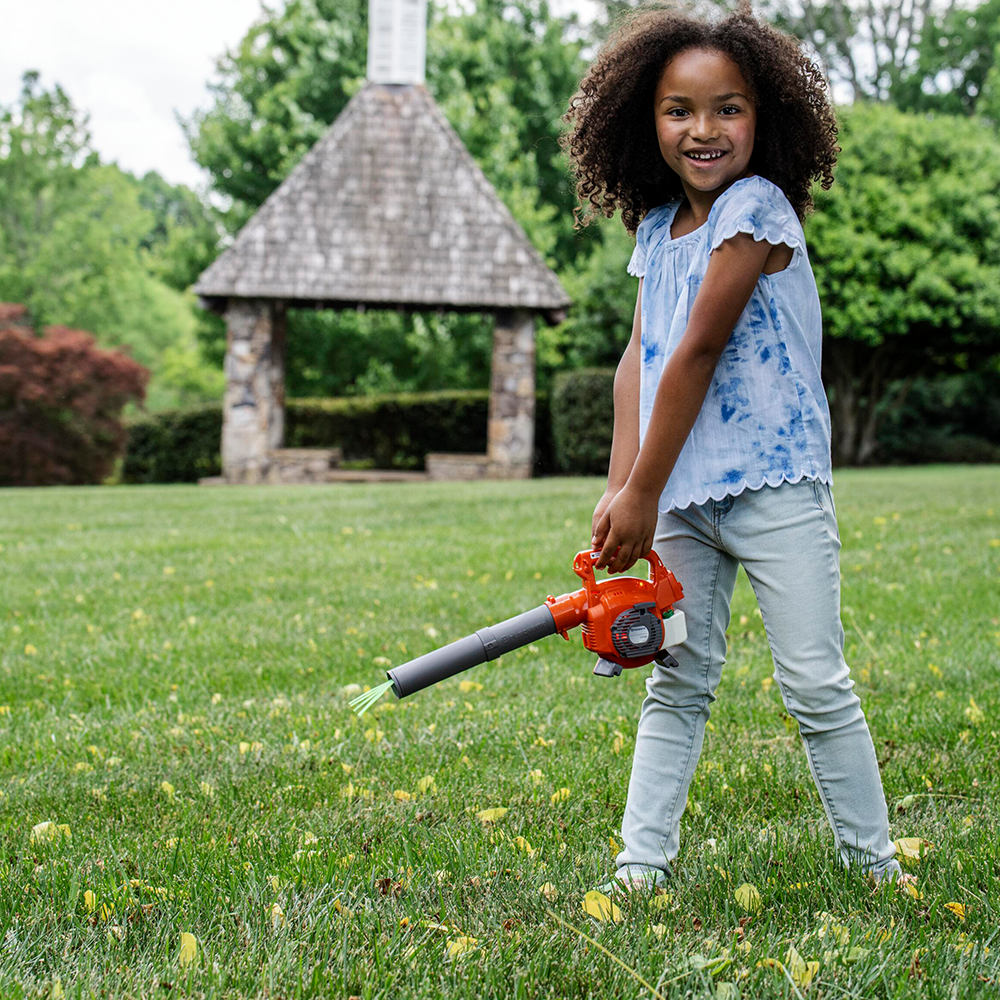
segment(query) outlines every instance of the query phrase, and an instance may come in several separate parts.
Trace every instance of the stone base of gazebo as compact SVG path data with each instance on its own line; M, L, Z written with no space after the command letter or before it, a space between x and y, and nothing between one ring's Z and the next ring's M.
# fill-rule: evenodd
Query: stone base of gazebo
M313 448L273 449L268 454L269 464L265 481L275 483L294 483L327 482L329 471L338 467L342 458L342 450L338 448L327 449Z
M532 470L530 464L524 463L513 464L495 461L488 455L452 453L431 453L426 456L425 463L427 478L433 481L468 481L479 480L524 479L531 478Z

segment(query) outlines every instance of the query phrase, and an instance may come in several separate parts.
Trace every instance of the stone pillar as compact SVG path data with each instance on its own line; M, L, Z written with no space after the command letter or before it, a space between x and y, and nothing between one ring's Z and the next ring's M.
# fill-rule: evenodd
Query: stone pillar
M267 481L270 463L269 452L282 445L284 426L285 304L279 301L255 299L230 299L225 314L227 329L227 348L224 367L226 378L221 449L223 475L228 483L256 483Z
M500 310L496 315L493 344L488 431L489 474L491 478L530 478L533 464L535 401L535 361L534 316L530 310Z

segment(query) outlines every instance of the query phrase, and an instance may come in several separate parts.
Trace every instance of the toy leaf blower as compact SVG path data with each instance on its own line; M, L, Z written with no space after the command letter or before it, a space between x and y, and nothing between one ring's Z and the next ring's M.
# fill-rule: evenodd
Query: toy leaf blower
M674 610L673 604L684 596L681 586L653 550L643 557L650 565L649 579L617 576L598 582L593 569L600 550L588 550L577 553L572 566L585 585L578 591L558 597L549 596L544 604L386 671L388 681L350 702L360 715L390 687L400 699L473 667L557 632L569 640L569 631L581 625L584 647L601 657L593 673L602 676L618 676L623 668L642 666L656 660L669 668L677 665L666 649L687 639L683 612Z

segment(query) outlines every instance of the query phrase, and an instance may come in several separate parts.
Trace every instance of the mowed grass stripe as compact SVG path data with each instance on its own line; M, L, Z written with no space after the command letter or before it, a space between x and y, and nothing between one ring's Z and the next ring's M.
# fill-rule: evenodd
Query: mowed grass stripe
M988 466L838 471L835 490L841 533L845 648L878 750L895 837L921 837L933 846L913 870L921 898L873 891L854 872L840 872L794 721L783 711L760 618L744 574L737 581L726 666L682 826L682 848L668 898L624 904L622 923L601 922L583 912L584 893L607 878L617 844L645 672L595 679L582 644L549 638L400 702L388 693L360 719L347 702L385 679L385 669L577 587L571 557L589 541L590 514L604 484L593 478L506 483L201 489L187 486L0 491L0 988L2 996L239 997L635 996L644 990L620 962L667 997L716 997L719 982L734 984L742 996L979 997L1000 994L997 832L1000 629L1000 470ZM766 960L789 963L789 946L820 968L811 985L796 985ZM748 913L735 896L743 882L758 888L761 909ZM548 915L547 908L610 951L616 962ZM197 953L181 957L182 932L195 935Z

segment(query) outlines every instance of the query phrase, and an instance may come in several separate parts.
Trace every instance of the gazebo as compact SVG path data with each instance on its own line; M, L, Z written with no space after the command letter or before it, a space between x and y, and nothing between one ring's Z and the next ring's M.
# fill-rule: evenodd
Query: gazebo
M431 478L530 478L533 458L535 391L534 314L553 324L563 319L570 301L562 286L498 196L424 86L426 0L370 0L368 79L327 131L238 234L231 246L201 275L194 289L205 306L225 315L227 328L226 377L221 451L224 481L238 483L334 478L323 471L336 461L333 450L319 457L283 449L286 313L289 308L342 309L383 308L493 312L495 316L491 377L487 455L428 455L427 470Z

